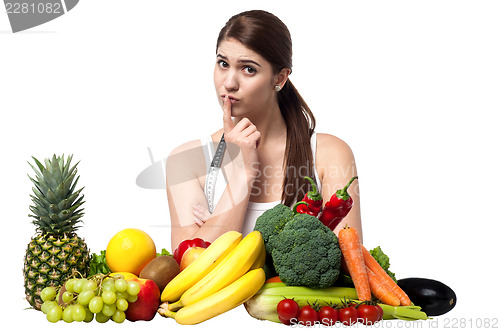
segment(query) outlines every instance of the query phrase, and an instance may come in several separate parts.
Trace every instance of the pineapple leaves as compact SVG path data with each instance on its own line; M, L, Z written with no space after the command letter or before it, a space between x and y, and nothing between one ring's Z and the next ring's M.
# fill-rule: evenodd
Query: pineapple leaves
M40 216L48 217L49 215L47 210L38 208L37 206L31 206L29 207L31 211L31 213L32 211L35 215Z
M44 167L36 158L32 157L35 161L35 162L37 165L40 171L43 171ZM38 178L42 178L41 174L30 164L30 166L34 169L36 173Z
M69 167L71 163L72 159L73 156L71 155L69 156L68 157L67 162L64 166L62 172L64 178L65 176L66 178L67 174L71 174L73 172L68 172ZM76 166L78 163L74 166L76 167Z
M83 200L82 188L75 190L79 177L77 174L77 166L79 162L71 166L73 156L69 155L65 163L64 154L60 158L54 154L51 159L46 157L44 166L37 158L32 157L36 166L28 163L35 173L36 180L29 175L28 176L34 185L32 189L34 195L30 195L33 203L30 207L30 211L34 214L29 216L34 218L33 222L42 233L56 234L71 233L75 231L79 226L77 225L84 213L81 207Z
M64 162L63 158L65 157L60 158L56 158L56 156L54 153L51 164L52 167L51 172L52 178L54 181L54 187L50 187L54 190L56 189L59 184L62 180L62 167Z

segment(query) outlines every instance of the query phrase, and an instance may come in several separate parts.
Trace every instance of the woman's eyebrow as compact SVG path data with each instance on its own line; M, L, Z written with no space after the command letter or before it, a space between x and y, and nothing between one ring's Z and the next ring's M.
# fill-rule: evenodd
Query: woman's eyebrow
M259 67L261 67L262 66L258 63L252 60L248 59L238 59L237 62L240 63L250 63L254 64ZM228 58L220 54L217 54L217 57L222 59L226 61L228 61Z

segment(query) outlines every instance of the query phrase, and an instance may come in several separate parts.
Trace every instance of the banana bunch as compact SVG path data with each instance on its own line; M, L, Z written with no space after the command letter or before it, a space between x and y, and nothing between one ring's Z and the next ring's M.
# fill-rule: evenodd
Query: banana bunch
M230 231L223 234L218 238L196 259L167 284L161 295L162 303L158 311L162 316L174 318L179 324L188 325L200 323L232 309L245 302L258 292L265 282L265 274L262 268L265 261L265 249L262 234L258 231L254 231L243 237L241 233L234 231Z

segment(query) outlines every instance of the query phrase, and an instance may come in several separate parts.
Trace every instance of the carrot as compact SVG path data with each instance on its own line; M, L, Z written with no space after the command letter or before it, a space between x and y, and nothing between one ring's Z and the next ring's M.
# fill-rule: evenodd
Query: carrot
M412 304L408 296L396 283L386 272L379 264L366 248L362 246L363 257L367 268L369 268L385 285L390 291L398 297L402 306L408 306Z
M380 279L372 270L367 267L367 271L369 282L370 287L372 294L376 297L383 303L392 306L399 306L400 302L399 298L390 290L386 286Z
M349 272L354 284L359 300L364 301L371 300L371 294L369 282L362 251L357 231L353 228L347 226L340 230L338 236L340 248Z
M272 277L266 280L265 283L271 283L282 282L279 276L274 276L276 277Z

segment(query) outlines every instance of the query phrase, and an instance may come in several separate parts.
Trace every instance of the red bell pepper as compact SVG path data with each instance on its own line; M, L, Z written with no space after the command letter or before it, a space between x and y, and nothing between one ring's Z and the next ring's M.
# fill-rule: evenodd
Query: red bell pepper
M307 179L310 182L312 187L312 191L307 192L302 200L308 204L307 207L310 212L312 212L312 215L317 216L321 212L323 201L321 193L317 190L317 186L313 179L307 176L303 178Z
M193 239L188 239L181 242L178 247L174 250L173 257L177 262L180 266L180 264L182 257L188 248L195 247L207 248L210 244L210 242L207 242L200 238L195 238Z
M353 200L347 192L347 190L353 181L359 177L355 176L348 183L343 189L339 189L330 199L325 205L324 209L319 217L319 220L330 229L333 231L337 225L341 222L351 209L353 204Z

